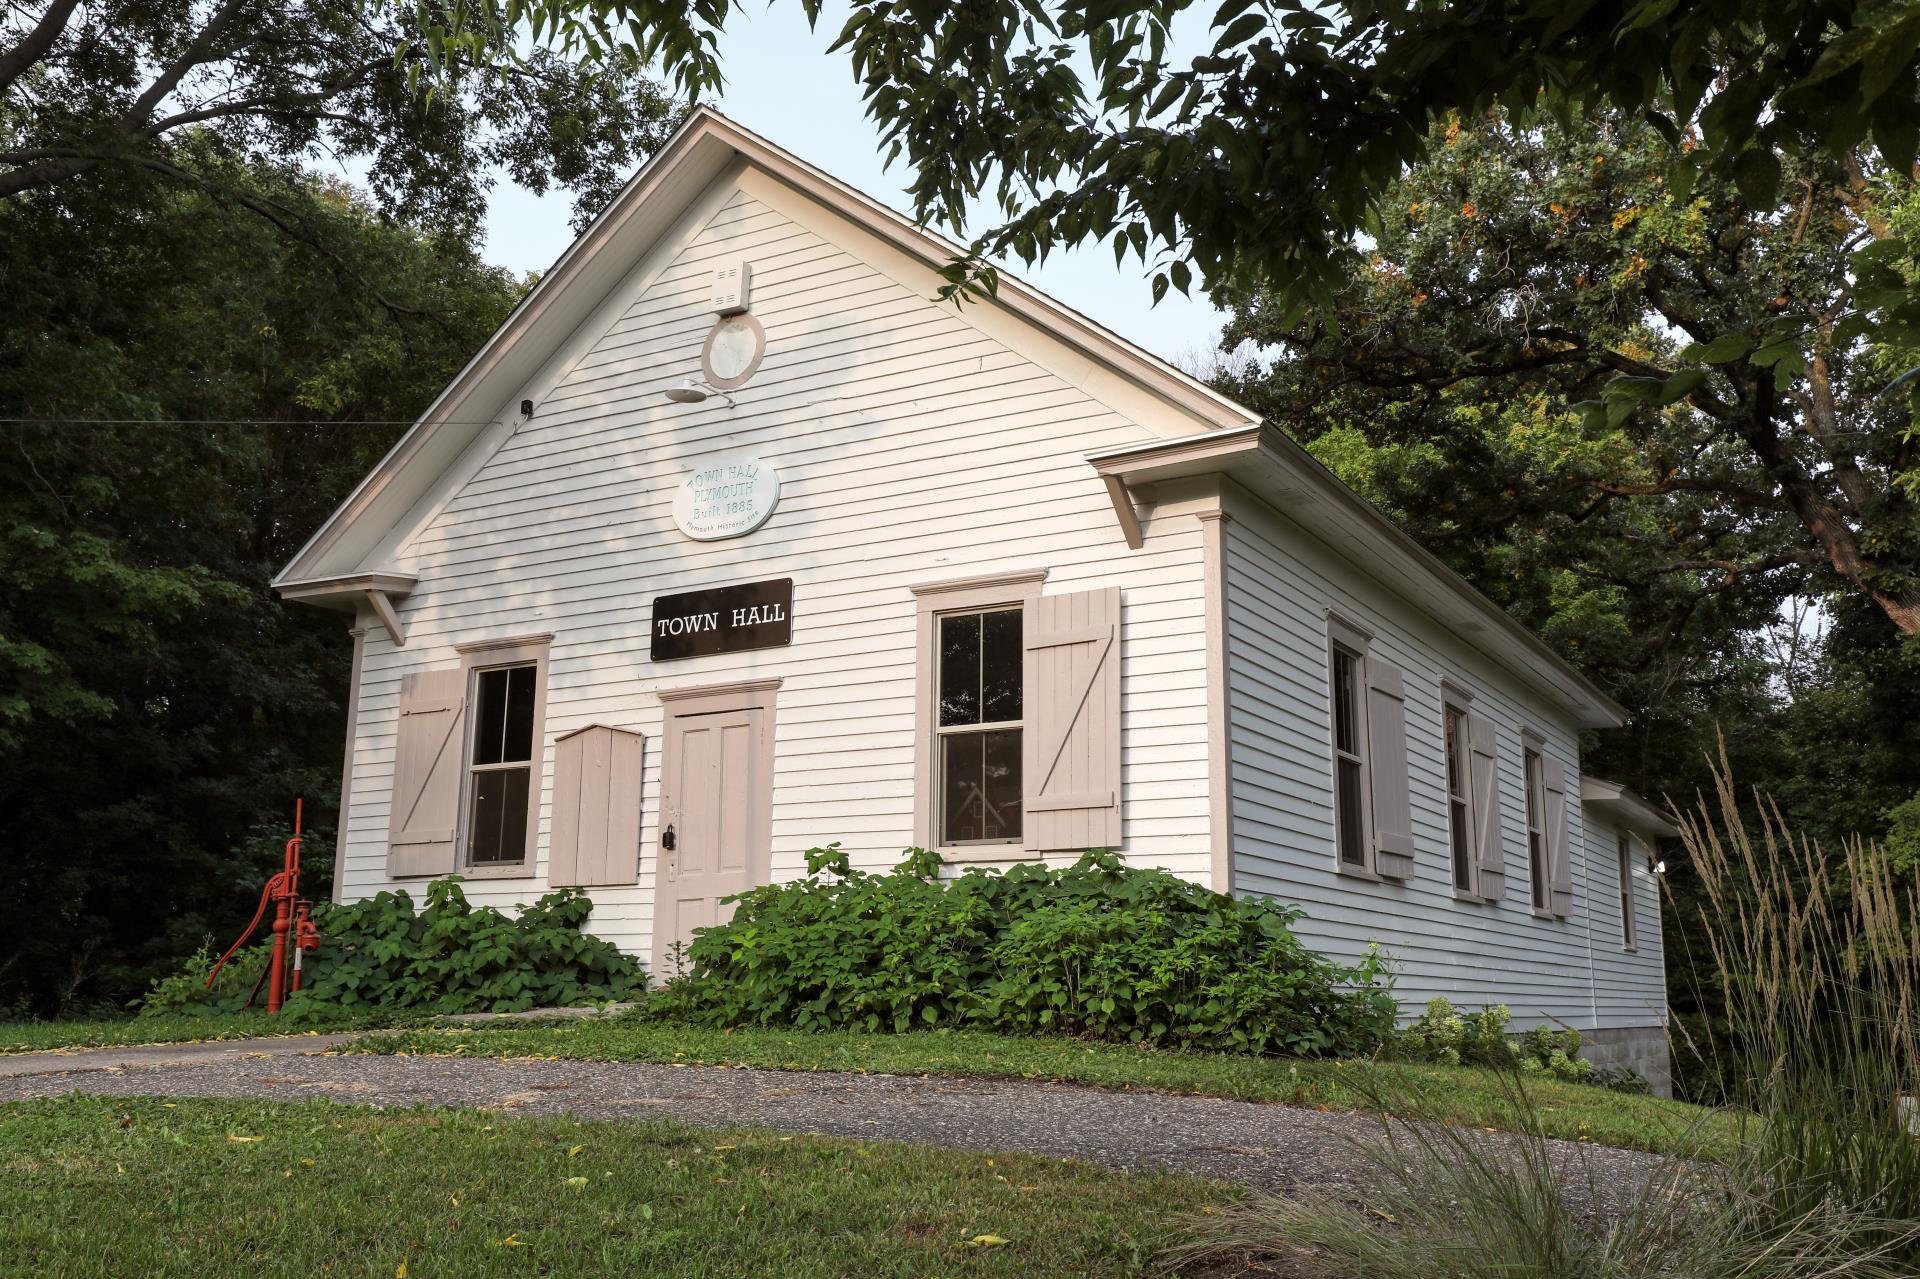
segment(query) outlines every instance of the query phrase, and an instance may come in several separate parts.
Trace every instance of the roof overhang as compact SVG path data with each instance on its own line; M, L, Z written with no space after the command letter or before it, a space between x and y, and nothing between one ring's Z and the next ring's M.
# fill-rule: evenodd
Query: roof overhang
M397 646L404 645L404 631L392 601L410 594L418 581L414 575L390 571L339 575L292 582L277 582L273 588L282 599L340 611L357 613L363 603L370 607Z
M1585 727L1620 727L1627 713L1599 687L1344 484L1285 433L1269 425L1254 424L1092 452L1085 459L1108 484L1125 531L1134 486L1210 474L1225 475L1267 502L1338 552L1362 565L1372 576L1563 706Z
M668 233L709 184L743 161L819 202L936 272L965 250L736 124L708 106L698 107L536 284L477 354L274 580L276 587L367 569L389 531L405 519L428 486L488 428L503 420L517 396L562 345L624 281L634 264ZM1011 312L1068 345L1076 354L1119 375L1211 429L1252 422L1256 415L1210 387L1004 272L993 298L972 304Z
M1620 784L1593 777L1583 777L1581 781L1581 798L1583 807L1597 812L1620 825L1643 835L1661 838L1677 838L1682 832L1669 813L1645 800Z

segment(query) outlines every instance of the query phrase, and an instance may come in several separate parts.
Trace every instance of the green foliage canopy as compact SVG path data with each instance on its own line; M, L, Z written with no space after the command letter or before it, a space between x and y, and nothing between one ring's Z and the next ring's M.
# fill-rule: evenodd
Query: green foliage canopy
M1749 204L1772 201L1782 182L1781 150L1809 141L1835 159L1870 143L1898 170L1911 166L1920 134L1920 0L1720 0L1683 6L1654 0L1505 0L1468 6L1383 0L1224 0L985 0L964 4L857 0L837 37L892 155L908 159L917 214L959 227L972 200L991 191L1006 220L975 242L979 253L1035 259L1055 247L1101 241L1159 262L1154 291L1188 287L1196 270L1212 286L1260 286L1300 307L1338 285L1356 233L1368 229L1384 191L1427 150L1430 124L1450 114L1610 104L1676 141L1692 127L1700 145L1673 162L1676 187L1703 171L1736 184ZM639 49L691 96L720 87L717 34L737 13L731 0L465 0L423 14L430 55L443 48L496 65L514 65L526 37L595 58ZM1179 66L1171 54L1175 24L1208 13L1209 50ZM820 20L824 0L800 0L809 20ZM956 263L955 288L970 287L968 266Z
M670 129L675 113L665 91L645 77L631 52L584 60L541 49L486 67L421 28L438 8L384 0L29 0L8 6L0 23L0 201L59 190L89 176L119 182L140 174L214 192L295 237L311 237L306 208L251 185L228 182L226 170L182 161L185 147L229 159L325 155L364 164L372 197L380 209L452 232L474 231L495 168L536 192L557 184L575 191L583 224ZM417 69L433 63L438 92L417 93Z
M333 252L318 252L200 185L134 175L79 181L51 197L0 203L0 483L0 840L10 872L0 890L0 1007L43 1012L132 996L150 976L207 937L238 930L286 836L295 794L309 799L309 886L327 882L348 641L338 618L279 604L267 580L506 315L523 283L480 263L466 244L384 220L353 194L270 164L239 166L208 153L181 158L279 204L302 206Z

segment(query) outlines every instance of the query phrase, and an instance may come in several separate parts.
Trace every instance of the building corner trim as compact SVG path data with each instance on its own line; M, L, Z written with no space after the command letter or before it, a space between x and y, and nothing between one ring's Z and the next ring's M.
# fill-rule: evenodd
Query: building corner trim
M1231 894L1234 887L1231 738L1227 635L1228 569L1224 531L1230 517L1218 507L1196 513L1202 530L1207 700L1210 872L1214 891Z

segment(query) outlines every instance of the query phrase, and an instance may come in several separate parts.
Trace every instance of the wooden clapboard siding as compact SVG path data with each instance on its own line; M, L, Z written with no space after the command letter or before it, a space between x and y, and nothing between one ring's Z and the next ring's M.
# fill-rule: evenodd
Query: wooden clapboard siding
M1592 892L1591 918L1599 1026L1606 1027L1637 1027L1665 1021L1665 988L1660 886L1646 864L1648 844L1635 838L1632 860L1637 949L1630 952L1623 949L1616 868L1618 826L1595 814L1587 819L1583 879L1581 865L1575 864L1576 895Z
M1402 598L1376 585L1360 568L1259 500L1230 491L1226 527L1229 697L1236 888L1298 903L1307 913L1298 930L1309 945L1354 959L1377 941L1400 966L1398 992L1407 1013L1438 994L1468 1004L1507 1003L1520 1026L1556 1016L1581 1027L1594 1024L1597 998L1587 944L1588 912L1596 908L1586 877L1586 839L1578 797L1578 737L1573 721ZM1415 878L1403 883L1374 883L1335 873L1326 622L1328 608L1375 634L1371 650L1403 672ZM1442 679L1472 693L1471 713L1491 721L1496 739L1507 882L1505 898L1489 905L1455 900L1451 889L1443 743ZM1529 905L1520 734L1525 728L1542 735L1548 755L1565 765L1570 790L1568 818L1575 885L1572 915L1563 921L1534 918Z
M595 722L644 734L651 765L662 722L657 689L778 674L772 875L800 875L807 847L837 840L868 870L892 866L912 837L916 583L1002 570L1046 568L1048 593L1122 586L1124 847L1132 857L1205 880L1209 868L1202 542L1196 521L1157 515L1147 547L1127 552L1102 484L1080 458L1086 451L1197 429L1100 401L1007 338L1009 323L931 302L937 279L927 270L905 279L893 253L863 247L863 233L786 189L728 178L736 187L707 202L711 216L634 269L619 301L524 392L539 405L395 551L420 583L402 606L408 644L367 636L342 895L351 901L385 888L385 835L400 676L454 661L453 645L489 636L551 631L546 708L547 741ZM650 599L675 590L776 576L795 578L793 646L654 666L646 659ZM697 371L712 267L742 257L753 264L753 312L768 332L767 356L735 408L666 403L660 389ZM695 544L673 528L670 500L684 473L718 452L750 449L779 468L783 498L770 523L746 539ZM593 930L641 956L649 953L660 770L644 768L639 884L594 889ZM506 909L544 893L552 815L548 782L533 876L467 884L469 898Z

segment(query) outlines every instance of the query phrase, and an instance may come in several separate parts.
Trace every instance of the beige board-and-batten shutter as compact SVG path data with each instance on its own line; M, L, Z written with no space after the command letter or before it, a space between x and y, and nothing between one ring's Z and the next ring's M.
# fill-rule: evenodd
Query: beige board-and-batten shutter
M555 739L548 882L553 887L629 885L638 881L643 739L638 733L595 724Z
M1556 917L1565 918L1571 915L1573 895L1569 841L1568 790L1566 769L1559 759L1542 756L1543 783L1546 794L1545 830L1548 843L1547 860L1551 911Z
M1485 900L1499 900L1505 893L1503 833L1501 827L1500 795L1495 731L1492 721L1478 714L1468 716L1470 753L1470 779L1474 846L1478 880L1478 895Z
M1024 620L1023 760L1024 774L1023 846L1030 851L1117 849L1122 844L1120 589L1110 588L1037 597Z
M463 668L409 672L402 679L390 815L388 874L392 878L449 875L456 869L455 839L460 791L467 676Z
M1401 670L1370 655L1366 660L1367 698L1368 766L1374 831L1375 871L1385 878L1410 878L1414 872L1414 852L1409 791L1409 767L1406 735L1404 680Z

